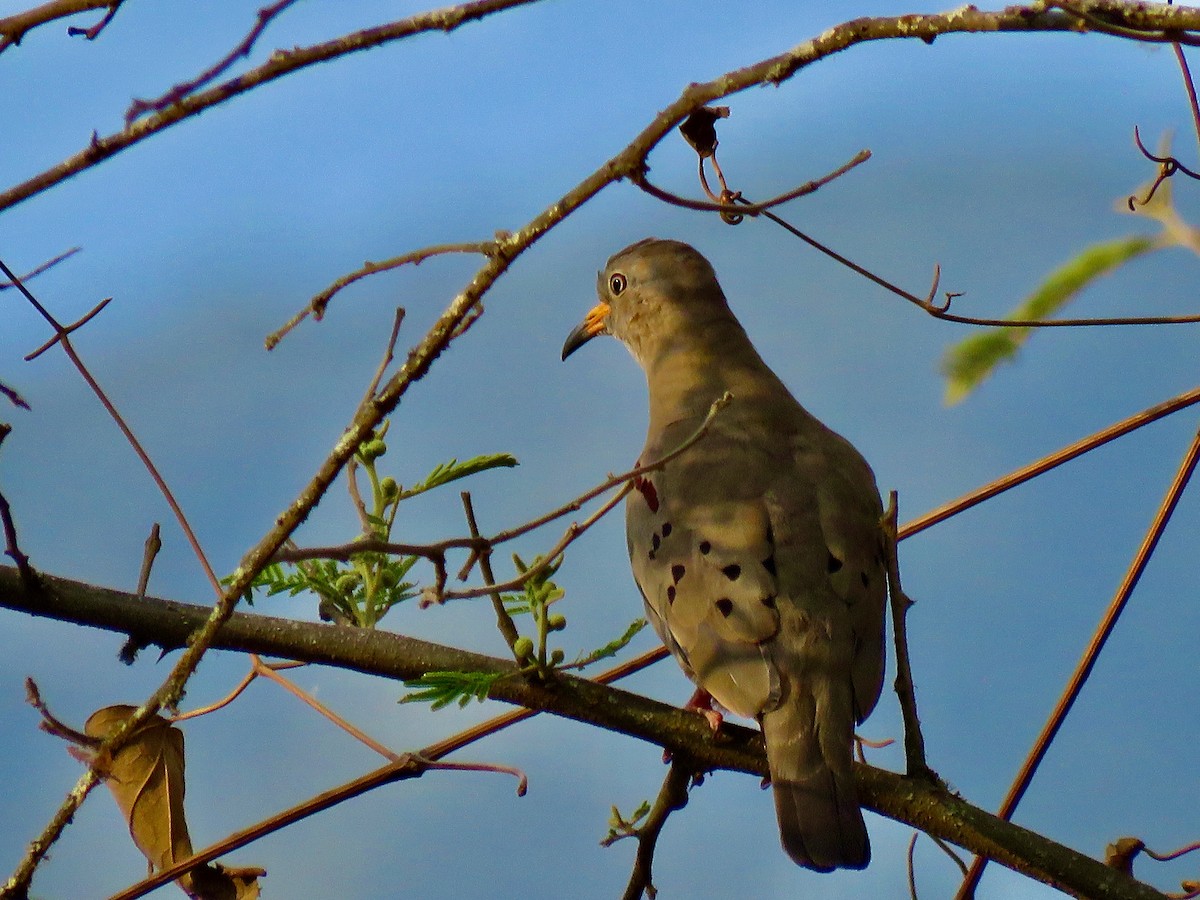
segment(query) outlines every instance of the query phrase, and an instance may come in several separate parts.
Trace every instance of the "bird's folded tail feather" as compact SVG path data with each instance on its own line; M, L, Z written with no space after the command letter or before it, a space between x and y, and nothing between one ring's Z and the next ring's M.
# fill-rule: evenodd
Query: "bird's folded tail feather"
M862 869L868 865L870 858L869 839L857 798L849 762L848 746L845 772L835 772L827 764L814 740L807 741L793 732L783 735L775 733L791 717L766 714L762 720L771 766L772 784L782 846L795 863L823 873L839 868Z

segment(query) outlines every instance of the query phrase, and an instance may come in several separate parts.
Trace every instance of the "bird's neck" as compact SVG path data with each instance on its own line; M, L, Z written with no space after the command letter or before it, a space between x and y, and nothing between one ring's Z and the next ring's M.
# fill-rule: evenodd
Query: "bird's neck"
M732 416L742 418L735 411L750 408L757 401L778 393L787 394L787 390L762 360L739 325L733 322L733 327L706 330L699 340L690 340L666 347L645 365L649 390L650 433L662 435L676 431L679 425L689 430L699 424L716 400L726 392L733 394Z

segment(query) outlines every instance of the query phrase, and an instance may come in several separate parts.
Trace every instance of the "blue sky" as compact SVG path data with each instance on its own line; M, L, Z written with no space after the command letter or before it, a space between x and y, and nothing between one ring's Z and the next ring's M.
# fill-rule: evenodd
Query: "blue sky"
M918 11L895 3L578 2L558 0L320 66L207 112L0 216L0 257L20 272L76 244L84 251L31 285L67 321L109 295L116 299L74 342L169 478L218 570L229 571L290 501L335 442L375 368L397 304L409 312L399 343L410 346L472 274L472 259L448 258L358 284L268 355L261 341L330 281L366 260L518 227L613 155L688 84L780 52L847 18ZM611 253L646 235L684 239L708 255L753 339L803 404L857 444L909 519L1089 432L1195 385L1193 327L1039 333L1021 357L961 406L943 407L939 358L970 329L932 320L761 221L732 227L615 185L540 242L495 286L482 319L406 397L393 419L388 470L409 484L446 459L507 450L523 465L479 476L470 486L485 532L523 521L626 466L641 448L646 420L643 377L616 341L597 341L562 365L561 341L594 300L594 273ZM1130 141L1134 123L1151 142L1170 129L1185 160L1195 148L1171 49L1078 35L980 35L856 47L777 87L737 95L721 131L721 162L734 187L761 198L827 172L865 146L874 159L784 214L816 237L920 295L937 261L962 313L1000 315L1087 244L1153 228L1112 206L1153 174ZM1101 615L1197 425L1186 411L907 542L902 549L914 665L931 764L970 801L994 809ZM464 757L521 766L532 780L523 800L504 776L446 772L382 790L239 851L228 862L265 866L267 897L614 897L627 880L633 847L598 848L611 804L627 810L656 792L663 771L656 748L543 716L473 747ZM1022 805L1016 820L1090 854L1128 833L1164 850L1194 840L1198 690L1194 558L1200 506L1191 490L1083 695ZM20 361L48 335L33 313L10 292L0 293L0 378L30 399L0 453L0 481L34 565L56 574L132 590L149 524L163 522L164 543L150 591L176 600L210 602L210 591L144 471L61 353ZM130 98L156 95L207 66L242 38L257 4L132 4L90 45L52 25L0 55L0 183L17 183L119 127ZM79 723L98 706L142 700L168 671L148 653L129 669L115 660L121 638L0 612L0 870L10 870L80 771L23 702L22 678L34 675L56 714ZM256 684L234 708L188 725L189 823L198 846L378 765L378 759L269 686ZM732 881L750 895L901 896L908 829L868 814L875 860L865 873L819 876L795 868L778 848L770 797L745 775L710 777L661 839L655 877L664 897L729 897ZM616 516L577 543L562 570L567 653L601 644L641 613ZM138 878L144 867L108 796L94 797L34 883L39 897L101 897ZM438 713L395 704L401 685L311 668L295 680L397 750L417 748L502 710L492 705ZM1194 313L1195 258L1172 249L1106 279L1078 302L1079 315ZM408 3L305 1L273 24L251 59L406 14ZM466 601L437 610L397 609L385 623L398 631L500 654L489 606ZM434 539L464 531L455 487L416 499L401 511L400 540ZM349 539L358 526L340 483L297 536L305 545ZM237 656L212 653L189 688L188 705L221 697L245 671ZM693 152L673 136L650 157L656 182L694 194ZM949 896L957 871L924 840L917 849L922 894ZM669 662L627 681L631 689L681 703L691 688ZM1034 899L1055 894L991 866L979 896ZM862 734L900 737L894 698L888 692ZM312 604L279 598L259 603L262 612L314 618ZM1194 864L1138 872L1166 888L1196 874ZM1178 207L1196 219L1195 186L1178 184ZM555 529L519 543L529 557L555 540ZM883 750L872 761L898 769L899 754Z

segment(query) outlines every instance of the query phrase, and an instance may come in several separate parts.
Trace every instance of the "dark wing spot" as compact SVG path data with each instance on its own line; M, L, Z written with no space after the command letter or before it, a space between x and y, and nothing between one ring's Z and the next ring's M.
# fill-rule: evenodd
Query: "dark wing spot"
M834 574L841 570L844 564L842 560L838 558L831 552L828 557L827 566L827 570L829 574Z
M648 553L648 559L652 561L655 560L656 555L654 550L652 548Z
M770 609L776 609L776 599L774 595L768 595L763 597L760 602L766 607Z
M870 583L870 578L867 572L863 571L860 575L861 582L864 588L869 587Z
M727 598L720 598L714 604L723 617L727 617L733 612L733 603L731 599Z
M676 594L676 589L674 585L669 585L666 590L666 594L669 604L673 604Z
M656 490L653 484L649 479L640 476L634 480L635 487L642 495L648 506L652 512L657 512L659 507L659 503Z
M711 543L708 541L701 541L698 547L701 554L707 555L711 550Z
M652 535L652 539L651 543L652 549L656 551L660 545L660 536L656 533Z
M739 578L741 573L741 567L736 564L730 564L722 569L723 574L730 580L735 580Z
M762 560L762 565L767 572L773 577L777 576L776 564L773 556L772 556Z
M672 531L672 527L671 523L667 522L663 524L661 531L663 538L668 537Z
M680 564L676 564L672 566L671 572L673 580L676 584L682 579L686 572L684 565Z

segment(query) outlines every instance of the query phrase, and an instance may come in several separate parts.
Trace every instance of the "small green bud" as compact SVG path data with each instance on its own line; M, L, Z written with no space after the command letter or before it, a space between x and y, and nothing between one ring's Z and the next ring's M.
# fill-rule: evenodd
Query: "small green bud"
M382 440L375 438L362 444L359 451L361 456L367 461L371 461L385 454L387 450L387 446Z
M561 614L551 614L547 620L547 626L550 631L560 631L566 628L566 617Z
M560 648L556 648L552 651L550 660L552 665L558 665L562 663L565 658L565 652Z
M393 477L389 476L382 479L380 486L381 492L385 500L394 500L398 496L400 491L398 483Z
M335 583L336 589L340 592L347 594L355 590L361 580L360 576L356 573L346 573L339 577Z
M529 637L521 636L515 641L512 648L514 653L518 660L524 660L532 656L534 649L533 641Z

